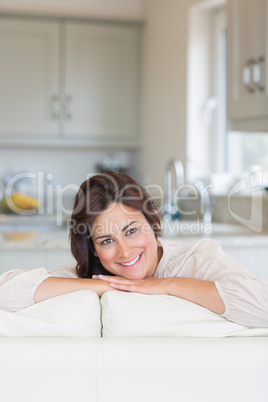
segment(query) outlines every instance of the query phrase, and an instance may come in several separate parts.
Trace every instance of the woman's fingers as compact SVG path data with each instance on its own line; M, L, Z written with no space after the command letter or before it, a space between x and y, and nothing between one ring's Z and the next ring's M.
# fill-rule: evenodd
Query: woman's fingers
M112 276L100 275L94 275L93 274L92 279L98 279L102 280L111 281L109 280L113 277Z
M114 276L98 275L94 275L93 278L95 279L99 279L104 281L109 282L111 288L119 290L138 293L149 294L168 294L166 287L166 283L169 279L157 278L146 278L139 280L129 280L123 277Z
M116 276L100 275L93 275L92 278L95 279L101 279L99 280L107 281L111 283L126 284L132 284L133 281L129 280L125 278Z
M110 283L110 286L115 289L118 290L126 291L131 292L136 292L136 287L132 284L126 284L114 283Z

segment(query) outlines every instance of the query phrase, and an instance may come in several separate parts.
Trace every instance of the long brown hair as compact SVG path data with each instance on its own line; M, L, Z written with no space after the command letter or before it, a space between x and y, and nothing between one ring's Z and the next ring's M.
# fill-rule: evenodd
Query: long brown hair
M90 228L97 216L103 212L113 203L120 203L142 212L152 229L156 238L161 234L160 221L156 211L157 207L152 200L146 190L128 175L111 171L106 171L90 178L82 183L74 201L74 207L70 222L70 232L71 250L73 255L77 262L76 270L79 277L90 278L95 274L112 275L102 265L99 260L94 254L94 248L92 239L90 233Z

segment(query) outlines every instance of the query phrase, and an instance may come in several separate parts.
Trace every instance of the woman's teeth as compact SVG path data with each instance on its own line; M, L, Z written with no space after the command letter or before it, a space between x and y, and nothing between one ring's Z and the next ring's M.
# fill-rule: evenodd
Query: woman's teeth
M133 266L139 259L141 255L142 254L138 255L135 259L128 263L121 263L121 265L126 266Z

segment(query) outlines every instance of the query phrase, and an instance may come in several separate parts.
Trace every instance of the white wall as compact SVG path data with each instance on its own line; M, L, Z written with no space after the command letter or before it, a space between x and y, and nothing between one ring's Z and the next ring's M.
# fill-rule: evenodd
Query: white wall
M97 172L96 168L104 159L108 155L113 155L120 161L121 167L135 166L139 159L137 151L119 152L112 151L109 153L99 150L92 151L84 149L43 149L9 148L8 147L0 149L0 199L3 197L5 187L4 180L14 189L13 185L17 185L16 189L38 197L44 207L44 211L51 214L56 212L56 198L59 200L63 199L63 207L68 209L63 212L71 212L74 197L81 183L91 175ZM132 177L137 178L136 172L133 168L128 172Z
M188 177L195 178L209 175L209 164L210 160L209 149L210 136L209 125L205 120L205 108L210 95L210 65L209 61L210 57L210 53L211 24L209 12L198 7L194 7L190 12L189 28L190 28L188 44L188 88L187 111L188 118L187 143L187 165Z
M79 16L86 17L94 17L119 19L123 18L132 19L141 19L144 15L144 10L143 6L144 0L1 0L0 5L0 12L33 13Z
M205 131L200 132L200 117L198 111L203 104L207 97L207 81L208 66L206 62L207 49L206 43L198 41L198 29L207 22L206 10L223 4L225 0L145 0L145 17L146 21L144 43L144 75L142 145L142 170L145 184L150 183L162 185L164 176L164 171L167 161L173 157L180 158L186 167L188 141L194 141L198 138L197 154L191 158L200 161L198 153L204 155L202 160L208 158L207 151L208 147L206 143L209 139ZM200 64L200 73L196 75L188 87L189 70L188 57L194 57L189 52L189 31L190 15L192 23L196 24L195 57L194 61L197 72ZM195 103L193 106L196 119L188 121L188 90ZM209 41L209 30L206 37ZM201 13L203 13L201 20L199 20ZM191 131L191 137L187 136ZM200 133L199 139L196 133Z
M97 165L103 161L106 155L113 155L118 158L122 167L126 167L134 163L137 159L137 151L108 151L81 149L76 150L68 149L39 149L11 148L8 147L0 149L0 177L3 177L7 171L14 172L20 172L24 171L33 172L42 171L45 173L52 173L56 182L63 185L70 184L79 184L86 179L87 174L96 172ZM132 169L131 173L135 176L136 172Z
M188 25L188 14L189 6L197 2L193 0L145 0L145 20L146 18L144 49L144 75L142 145L142 168L145 184L151 183L162 185L163 181L165 165L170 158L175 157L181 159L184 165L186 161L187 111L187 47Z

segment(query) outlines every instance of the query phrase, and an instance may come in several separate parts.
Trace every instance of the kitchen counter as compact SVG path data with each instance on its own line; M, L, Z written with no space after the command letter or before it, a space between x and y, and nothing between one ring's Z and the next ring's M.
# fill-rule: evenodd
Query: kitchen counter
M22 241L10 240L0 237L0 250L70 250L69 234L66 229L64 230L55 230L44 232L32 232L33 236L27 240ZM182 242L193 243L208 237L213 239L225 247L235 247L240 246L259 247L268 246L268 235L267 231L264 231L260 234L240 234L236 233L214 234L207 236L187 234L183 234L171 236L162 236L165 238Z
M218 236L211 236L207 237L197 236L178 236L171 239L173 240L190 243L188 242L194 243L204 238L210 238L216 241L224 247L232 248L239 247L261 247L268 246L268 234L264 235L238 235L228 236L230 235Z
M69 239L69 235L66 230L53 230L46 232L27 232L33 236L28 239L24 240L12 240L1 237L3 238L0 241L0 250L48 250L46 249L55 250L70 250ZM8 234L12 235L12 231ZM14 233L19 233L18 231Z
M261 232L256 232L239 224L234 224L215 222L205 225L199 221L185 221L172 221L162 222L163 236L166 238L184 242L195 242L203 238L212 238L223 246L234 247L240 245L245 246L247 245L256 247L266 245L268 245L268 228L265 227Z
M33 237L23 241L18 241L2 239L0 242L0 274L11 269L33 269L42 266L50 270L53 270L64 264L74 261L73 257L70 250L69 235L66 229L54 229L54 230L35 232ZM224 225L221 232L216 230L216 232L210 236L219 243L228 255L255 275L268 280L268 271L267 267L268 253L268 232L265 230L258 234L252 234L252 231L243 230L236 227L230 226L228 231L228 225ZM197 234L183 234L163 237L182 242L193 243L205 237Z

